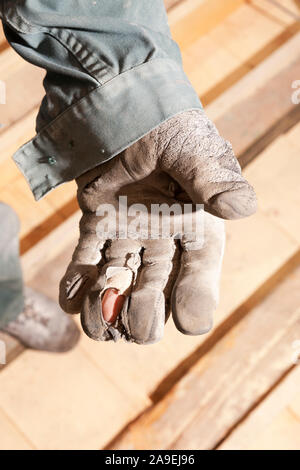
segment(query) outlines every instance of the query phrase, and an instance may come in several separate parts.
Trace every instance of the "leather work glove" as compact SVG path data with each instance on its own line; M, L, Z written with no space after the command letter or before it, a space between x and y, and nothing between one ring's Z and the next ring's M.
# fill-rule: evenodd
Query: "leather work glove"
M166 121L131 146L109 161L84 174L77 179L79 204L83 214L80 224L80 238L67 271L60 284L60 305L68 313L81 313L81 320L84 331L94 340L117 340L122 337L125 341L141 344L149 344L159 341L163 335L165 322L171 310L176 327L184 334L199 335L208 332L212 326L213 313L218 302L219 281L225 241L224 219L236 219L252 215L256 210L256 197L253 189L241 174L241 169L230 144L221 137L214 125L206 116L203 110L191 110L179 114ZM173 203L182 210L154 212L150 210L158 204L170 209ZM123 211L120 201L126 201L128 212ZM193 210L184 214L185 204ZM139 213L139 225L133 216Z

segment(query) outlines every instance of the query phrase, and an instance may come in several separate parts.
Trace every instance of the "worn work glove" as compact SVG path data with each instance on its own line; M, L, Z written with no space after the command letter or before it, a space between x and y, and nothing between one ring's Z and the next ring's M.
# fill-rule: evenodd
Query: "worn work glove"
M215 127L202 110L190 110L172 117L114 158L78 178L78 201L83 214L80 224L80 239L69 266L60 286L60 304L65 311L71 313L81 312L82 326L87 335L96 340L115 340L122 338L126 341L141 344L155 343L162 338L166 320L171 310L176 327L184 334L199 335L208 332L212 325L212 316L217 304L220 274L225 240L224 219L235 219L248 216L256 212L256 197L253 189L242 176L240 166L233 153L231 145L220 136ZM193 212L182 215L179 211L152 214L151 210L152 204L165 204L169 207L175 204L183 209L185 204L193 204ZM120 215L120 196L127 197L128 216L118 221L116 235L113 229L115 218ZM188 219L190 224L181 231L178 239L178 226ZM140 210L139 225L132 218L134 209ZM156 228L155 234L149 231L151 212L151 222ZM195 204L204 204L204 212ZM102 228L106 220L107 234Z

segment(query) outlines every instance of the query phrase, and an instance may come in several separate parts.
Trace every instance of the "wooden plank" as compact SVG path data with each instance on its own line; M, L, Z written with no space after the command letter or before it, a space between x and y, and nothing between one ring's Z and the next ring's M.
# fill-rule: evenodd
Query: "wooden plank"
M287 408L280 413L270 424L268 428L261 433L258 433L258 437L249 445L248 443L247 450L292 450L300 450L300 420L295 417Z
M299 49L299 32L296 35L288 40L271 54L260 64L254 68L238 82L223 92L221 96L216 99L206 107L206 110L214 121L218 121L223 116L230 112L230 110L241 102L246 102L247 99L252 97L260 88L264 88L266 84L281 74L293 64L299 55L294 51ZM291 86L287 87L291 90Z
M280 134L284 132L300 120L300 106L296 106L292 101L291 96L293 91L291 85L297 76L300 76L300 33L298 33L257 67L251 71L242 79L206 108L207 113L215 123L219 131L226 139L230 140L236 153L239 157L240 162L243 166L249 162Z
M247 299L258 287L260 282L268 282L268 276L272 276L275 271L294 253L294 240L289 245L288 238L279 234L272 223L263 214L250 225L245 224L240 230L235 227L228 231L231 238L228 255L227 280L223 285L230 291L226 294L225 310L238 306L240 301L247 303ZM138 370L147 364L147 373L150 372L146 380L142 380L142 386L140 390L142 396L143 392L149 393L163 378L165 374L170 372L177 363L187 355L192 353L201 343L198 339L181 337L169 323L167 327L166 338L163 347L153 350L155 346L145 353L147 347L141 352L138 347L127 352L125 347L117 347L120 345L113 345L109 348L105 345L90 342L85 338L82 347L89 360L93 360L97 366L101 366L104 373L109 375L111 381L119 371L119 362L116 357L122 357L126 366L122 371L121 378L122 384L127 371L132 382L139 380ZM248 248L247 243L251 235L255 234L255 230L264 232L265 227L268 227L267 234L261 244L261 250L252 261L244 256ZM232 262L234 267L234 277L241 277L239 282L243 284L240 298L232 300L230 271ZM268 245L274 240L278 241L278 249L281 253L266 267L266 258L275 255L274 247ZM246 240L245 245L242 249L233 247L237 242L241 243L239 239ZM255 245L260 243L261 233L258 233L251 249L255 250ZM112 363L112 371L107 372L107 356ZM126 394L130 394L129 384L125 382L124 388ZM244 260L247 265L241 272L241 260ZM52 288L57 294L57 285L53 280ZM244 285L249 274L250 279L249 286ZM220 324L227 317L220 315ZM240 288L241 284L235 284L235 289ZM57 284L57 277L53 274L53 279ZM51 279L51 269L49 265L49 275ZM160 368L163 357L165 363ZM37 276L35 282L39 285ZM42 282L45 289L46 282ZM46 245L44 245L44 254Z
M38 413L33 417L34 423L34 430L25 428L26 435L34 434L36 428L40 428L36 444L37 448L57 448L61 449L70 448L99 448L108 436L114 434L120 425L120 420L126 422L130 414L142 409L150 403L147 396L141 393L139 388L132 389L132 382L128 383L131 378L119 373L114 377L110 377L110 387L106 384L99 386L95 386L96 375L106 380L107 374L99 366L92 356L87 354L84 348L80 347L80 351L65 367L64 372L58 371L58 377L53 378L55 363L54 359L52 373L48 366L44 364L46 377L49 373L54 381L61 382L61 376L68 376L70 368L74 368L74 379L78 376L76 372L79 353L80 357L80 364L83 360L87 376L86 383L89 390L89 397L90 406L80 413L75 405L72 414L81 415L77 422L82 422L85 430L82 438L80 427L73 427L73 418L67 419L65 424L69 431L56 438L50 431L49 438L45 436L45 424L39 420ZM57 301L58 283L63 274L71 256L78 235L79 211L42 241L36 245L22 257L22 264L26 283L37 288ZM49 403L46 397L38 403L43 412L47 415ZM102 418L96 425L92 411L93 407L98 407L98 413ZM60 403L58 405L69 417L70 407ZM94 398L95 389L102 390L98 398ZM12 418L19 423L19 415L17 411ZM110 397L112 403L107 406L105 397ZM102 419L110 423L103 428L101 423ZM67 247L66 257L62 257L63 248ZM78 401L85 397L77 394ZM116 390L119 390L119 397L116 397ZM30 395L30 386L28 386L28 395ZM103 429L100 433L95 428ZM65 401L70 402L66 395ZM23 361L23 356L17 360ZM28 361L32 365L32 359ZM36 361L40 362L39 356ZM50 427L52 422L50 417Z
M19 343L19 341L12 337L0 331L0 341L2 341L5 343L6 353L6 364L0 364L0 371L2 370L11 362L23 352L25 348Z
M15 361L3 370L0 375L1 399L1 406L12 423L16 423L23 433L37 449L46 450L97 449L116 433L120 426L132 418L137 409L147 406L147 402L130 398L123 393L120 386L118 387L108 379L102 371L90 361L79 346L70 353L57 355L32 351L26 351Z
M294 0L278 0L274 2L269 0L250 0L252 6L257 10L262 12L266 16L271 18L279 23L294 23L295 20L299 20L300 16L300 9L299 2Z
M0 74L2 81L8 82L11 77L16 73L22 70L25 62L23 58L16 53L11 47L6 50L1 52Z
M164 0L165 6L167 11L174 7L175 5L180 3L180 2L184 0Z
M2 128L1 132L16 122L26 117L27 113L31 111L34 107L38 107L45 93L44 92L42 84L44 73L38 69L29 64L24 64L22 71L18 72L7 81L6 82L6 104L2 105L3 109L1 112L1 120ZM35 118L33 123L35 126ZM37 109L35 114L37 114Z
M292 402L289 403L288 407L289 409L299 421L300 419L300 403L299 394L297 393L293 399ZM293 357L295 362L298 367L300 363L300 345L299 347L300 341L300 333L299 331L299 336L292 346L293 348Z
M255 66L271 53L271 49L275 50L288 39L289 33L293 34L293 28L297 29L295 18L281 11L267 0L251 0L248 4L242 6L216 28L212 31L212 35L217 44L226 44L226 48L243 61L247 60L251 66ZM296 14L300 11L294 0L280 0L281 4L285 6L291 11ZM246 51L247 57L245 56Z
M299 159L300 147L300 124L297 125L271 145L262 153L262 158L259 162L255 160L250 164L247 173L251 181L255 174L255 187L258 194L261 195L259 202L262 210L267 216L271 220L284 231L288 233L299 242L300 240L300 221L299 217L295 216L299 212L300 202L299 183L300 163Z
M226 3L222 0L186 0L181 2L169 12L169 22L174 40L180 43L181 47L185 48L201 36L205 34L213 28L243 4L245 0L226 0Z
M192 83L205 106L221 95L224 91L237 82L253 68L262 62L273 52L299 31L300 25L287 16L280 21L255 8L250 4L242 6L209 33L195 41L187 48L182 49L184 68Z
M64 219L64 217L58 213L54 211L52 206L48 201L46 197L37 203L34 200L33 196L25 179L21 174L13 183L12 187L6 187L0 191L0 200L10 205L16 212L19 216L21 223L20 237L22 238L35 230L39 230L40 239L49 232L49 228L43 223L48 220L52 228L60 224Z
M262 401L259 405L229 436L219 447L220 450L250 450L263 448L273 450L274 444L277 450L287 449L291 447L299 451L300 445L300 418L293 413L293 409L290 405L293 400L298 399L300 386L300 367L295 367L287 377L276 388L266 399Z
M18 148L33 137L35 132L35 120L38 110L36 107L20 120L12 124L5 128L1 134L0 143L0 164L4 163L4 162L9 160ZM14 165L15 170L15 174L19 175L19 173L16 166ZM1 177L0 183L3 187L3 179L5 184L5 179ZM6 177L5 173L1 174Z
M11 47L0 54L0 79L6 83L6 104L1 106L1 116L0 118L2 126L1 133L11 125L23 118L35 107L38 107L45 93L42 84L45 73L43 70L24 61Z
M30 139L34 134L34 123L37 110L36 108L23 119L11 126L2 133L0 141L0 198L13 205L21 219L22 230L21 231L21 248L22 252L30 247L43 236L60 224L63 220L71 215L79 208L75 197L76 193L76 186L75 182L67 183L47 195L41 202L36 203L24 178L13 161L9 158L23 142Z
M78 240L79 234L79 228L78 226L81 215L80 211L77 211L73 216L69 218L49 234L48 236L41 240L22 256L22 265L24 273L25 282L29 282L33 278L43 269L42 265L48 266L52 260L63 253L65 249L69 248L70 246L75 248L76 240Z
M300 325L300 267L289 276L258 306L254 309L223 338L206 356L202 358L165 398L146 412L109 446L110 449L212 449L218 444L241 417L246 414L292 366L292 342L298 338Z
M0 450L34 450L34 447L30 441L28 441L26 437L21 433L19 429L17 429L14 423L12 423L5 413L0 409Z
M184 52L182 56L183 60L183 67L187 75L200 98L204 106L206 106L230 86L250 71L251 67L247 65L247 61L243 62L229 51L223 46L218 45L213 39L210 34L208 34L199 39Z

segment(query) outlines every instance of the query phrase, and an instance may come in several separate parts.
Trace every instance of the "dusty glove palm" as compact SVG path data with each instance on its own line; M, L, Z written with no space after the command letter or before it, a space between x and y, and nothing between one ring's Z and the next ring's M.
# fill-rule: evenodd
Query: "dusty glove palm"
M80 225L80 240L60 287L60 304L67 312L74 313L81 312L82 327L91 338L98 340L107 340L120 338L142 344L152 343L162 338L165 321L171 308L176 326L182 333L195 335L207 332L212 326L212 315L218 300L218 287L225 239L223 218L230 219L248 216L256 210L256 199L253 189L242 176L240 168L229 143L220 137L214 125L208 120L203 111L196 110L182 113L171 118L110 161L81 176L78 180L78 199L83 215ZM112 220L118 212L120 196L126 196L128 207L134 204L142 204L148 211L141 214L142 229L150 228L150 205L166 203L168 207L177 204L191 203L204 205L203 233L184 232L179 242L174 239L178 222L183 221L186 216L180 214L157 216L157 220L169 219L170 229L168 233L162 233L165 225L161 223L157 239L146 237L143 230L129 231L125 239L120 238L120 233L110 236L99 236L99 209L108 204L116 210L111 210L106 221ZM120 314L114 324L105 323L102 313L101 298L106 288L113 285L108 279L108 268L126 267L130 275L131 287L126 291L127 299ZM193 221L198 212L194 204ZM115 282L117 278L120 273L115 273Z

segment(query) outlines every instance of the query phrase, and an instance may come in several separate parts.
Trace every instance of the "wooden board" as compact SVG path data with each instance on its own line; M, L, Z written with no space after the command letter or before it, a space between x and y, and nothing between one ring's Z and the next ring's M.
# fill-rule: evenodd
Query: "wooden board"
M291 98L293 90L291 86L296 77L300 75L300 32L272 54L262 63L250 72L242 79L206 108L207 113L215 123L219 131L226 139L230 140L236 153L239 157L240 163L244 166L263 150L280 134L286 131L300 120L300 106L295 105Z
M7 162L11 162L11 158L14 152L22 145L33 137L35 130L35 120L37 113L38 109L36 108L28 113L20 120L14 123L12 123L4 129L0 135L0 164L4 170L3 176L7 177L4 164L7 164ZM6 184L6 179L1 177L0 183L0 187ZM18 174L16 166L14 163L15 175Z
M0 450L33 450L34 447L16 426L15 423L10 420L5 413L5 412L0 410L0 437L1 435L0 444Z
M201 36L205 34L212 29L223 20L244 3L245 0L226 0L226 3L222 0L184 0L174 7L169 13L169 22L174 40L180 43L181 47L185 48Z
M170 10L172 8L177 4L178 4L182 1L184 0L164 0L164 5L165 3L166 10Z
M42 83L45 73L43 70L28 63L27 63L10 48L0 54L0 79L6 83L6 105L1 105L0 112L0 121L2 125L0 132L0 139L3 133L8 127L26 117L32 112L33 108L38 107L45 93L43 87ZM35 117L37 113L36 108L34 119L32 123L35 125Z
M31 218L23 222L22 229L22 252L29 248L35 242L59 225L63 219L73 213L76 208L76 204L73 198L75 193L75 188L70 185L70 191L67 190L68 185L65 185L49 195L44 201L47 206L47 210L40 210L40 206L34 202L29 189L20 176L17 183L13 187L11 183L15 180L13 169L14 167L12 162L7 160L8 163L3 162L3 172L6 176L3 182L5 189L3 196L9 202L13 203L21 215L26 214L31 214ZM33 110L26 118L8 129L1 137L1 157L4 161L13 151L13 146L16 148L33 133L33 123L36 110ZM268 70L272 70L272 73L267 74L268 80L263 83L263 89L267 92L270 84L274 77L274 73L279 71L279 62L289 67L290 63L286 58L291 57L290 51L297 45L298 35L283 47L284 51L279 50L275 61L272 55L270 62L265 66L254 70L249 78L252 83L260 83L262 77ZM245 129L247 122L248 114L246 113L242 116L238 126L234 122L231 129L226 128L227 117L231 110L227 108L225 114L219 118L217 123L227 139L234 140L234 132L237 127L241 129L240 141L245 145ZM236 95L245 96L245 90L250 89L249 82L245 78L245 82L242 86L236 85L237 89L231 88L227 94L227 102L236 100ZM224 99L221 107L218 102L207 109L213 116L215 108L224 110ZM35 212L26 210L26 200L31 200ZM254 97L248 95L243 102L243 106L247 106L246 98L255 103ZM59 210L57 214L51 215L53 209ZM248 136L248 141L255 136ZM36 225L32 225L31 220L34 220ZM24 199L24 190L27 195ZM269 122L267 122L266 128L268 128ZM15 139L19 136L19 142ZM281 72L284 73L287 67ZM257 93L257 86L254 88ZM65 204L62 206L62 200ZM253 115L255 115L255 109Z
M5 346L6 359L5 364L0 364L0 371L4 369L8 363L9 364L11 362L22 353L25 349L19 342L19 341L12 337L0 331L0 341L4 342Z
M243 5L209 33L195 41L188 47L182 48L183 56L183 62L185 70L205 106L221 95L224 91L237 82L252 69L264 60L273 52L300 30L300 23L295 21L288 15L281 14L280 21L277 17L279 10L275 10L277 16L269 13L272 8L268 1L262 0L259 8L255 8L251 3ZM294 11L297 6L290 0L290 9L294 4Z
M35 447L43 450L96 449L103 445L118 431L119 427L133 417L136 410L142 409L147 405L147 401L128 396L106 376L105 372L98 367L86 355L81 347L77 347L73 352L60 355L27 351L2 371L0 375L1 399L0 412L4 410L11 422L18 423L19 428Z
M148 411L130 428L135 437L127 445L145 445L139 437L155 441L154 448L161 437L167 447L178 448L196 445L205 448L231 446L230 439L256 408L264 405L264 396L294 375L290 362L289 349L299 330L299 312L291 307L300 299L290 293L299 292L299 270L280 285L261 305L257 305L299 262L299 221L294 215L299 209L298 165L300 126L295 126L290 132L279 138L248 167L246 174L257 189L260 205L259 213L249 220L228 223L228 240L222 279L221 304L217 312L214 332L203 338L184 337L177 332L170 321L167 326L164 341L144 349L136 345L96 343L83 336L78 351L59 357L27 351L0 374L0 386L3 391L5 411L0 409L0 430L8 436L4 444L8 448L97 448L105 446L126 423L149 407ZM260 101L262 109L271 103L271 92L285 85L294 73L298 74L297 55L299 40L292 20L271 7L267 12L265 0L260 0L230 14L223 23L202 38L197 54L203 65L202 72L209 71L198 85L208 103L250 71L246 76L207 108L225 137L233 139L239 154L255 150L251 157L261 151L260 143L267 145L295 121L285 88L272 114L257 112ZM78 233L78 212L66 221L62 221L76 210L71 187L64 186L48 196L40 213L30 214L26 190L21 176L16 178L7 157L18 139L30 137L36 110L30 103L30 115L20 106L20 118L0 136L0 172L6 176L0 181L0 190L21 212L29 212L23 231L23 263L26 282L57 300L59 280L70 258ZM273 436L277 436L273 445L280 446L280 435L298 432L299 400L289 395L290 402L277 414L270 412L269 429L260 431L261 447L270 445ZM239 37L238 20L249 35L254 41ZM15 357L23 349L11 341L8 348ZM11 77L20 75L19 64L12 62ZM187 401L179 397L184 383L188 385ZM19 386L24 390L19 403L14 394ZM285 446L296 446L299 441L291 436ZM255 127L255 112L261 115L261 126ZM198 403L197 409L187 408L192 400ZM248 445L253 448L260 443L251 438ZM189 369L197 372L180 380ZM257 332L262 318L269 321ZM274 192L279 195L279 205L274 200ZM281 0L287 7L293 0ZM187 39L187 51L194 45ZM123 439L117 439L117 445L124 445ZM38 225L30 225L35 216ZM93 392L101 389L101 398ZM86 386L78 385L78 377ZM45 389L50 376L51 386ZM272 53L282 43L280 51ZM249 113L241 112L244 105ZM199 62L194 61L194 67L199 67ZM32 197L32 208L37 206ZM286 309L280 313L279 305ZM144 418L146 427L140 425ZM58 397L57 390L64 390ZM149 396L156 404L152 406ZM173 420L173 429L168 427ZM87 393L89 402L84 401Z
M300 415L295 409L299 400L300 378L300 367L296 366L288 375L269 395L266 399L259 404L256 409L241 422L217 449L224 450L296 450L300 450ZM291 291L290 295L294 294Z
M250 180L255 176L255 188L259 195L261 195L260 204L262 211L283 231L290 234L295 240L300 241L300 220L298 216L300 204L299 181L300 128L300 124L298 124L284 135L280 137L263 152L263 158L260 166L255 159L250 165L248 173Z
M234 425L255 406L283 375L293 367L292 358L292 342L299 338L300 330L300 266L282 282L260 305L255 308L239 323L227 333L209 353L201 359L166 397L146 412L109 446L110 449L213 449L223 440Z

